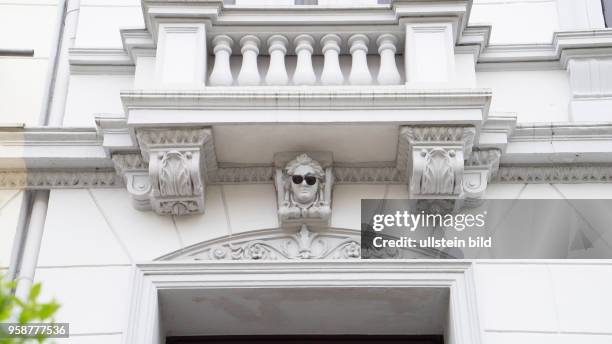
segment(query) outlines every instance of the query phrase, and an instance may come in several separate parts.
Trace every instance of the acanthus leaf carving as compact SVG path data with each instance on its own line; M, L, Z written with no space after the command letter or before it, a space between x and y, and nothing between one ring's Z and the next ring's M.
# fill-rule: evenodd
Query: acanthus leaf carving
M152 206L155 211L160 214L182 215L202 212L204 204L204 187L201 175L200 162L200 154L198 150L190 151L183 151L171 150L167 151L156 148L150 152L151 156L149 163L149 173L152 183Z
M476 129L472 127L442 127L436 126L428 127L408 126L400 128L400 139L398 151L397 166L399 171L406 171L410 179L409 186L411 195L418 197L445 197L458 198L461 193L464 164L464 156L471 154Z
M132 196L135 207L140 210L154 210L157 214L168 215L186 215L204 212L204 193L206 172L213 172L216 168L216 159L210 130L203 128L147 128L136 130L136 135L140 149L140 153L118 153L113 155L113 160L117 173L123 176L127 188Z

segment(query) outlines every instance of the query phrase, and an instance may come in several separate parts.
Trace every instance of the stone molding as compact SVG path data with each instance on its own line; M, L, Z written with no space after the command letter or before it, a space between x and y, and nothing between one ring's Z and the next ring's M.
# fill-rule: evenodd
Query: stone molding
M36 170L1 170L0 175L0 189L59 189L82 188L121 188L125 186L124 178L120 178L117 171L109 170L54 171ZM489 182L496 183L557 183L561 184L584 183L612 183L612 165L606 164L590 164L588 165L558 165L554 166L538 165L528 165L522 166L512 165L500 166L496 175L491 177ZM404 174L395 167L333 167L335 184L406 184L407 180ZM246 166L244 167L222 167L213 173L208 181L208 185L231 184L273 183L274 170L273 166Z
M106 170L96 171L98 170L64 171L47 171L43 170L31 171L16 170L12 171L1 170L0 173L0 189L61 189L84 188L115 188L122 187L123 183L121 178L114 171Z
M594 58L606 56L612 56L612 32L608 29L595 29L590 30L555 32L551 43L538 45L527 44L494 45L483 48L478 60L477 70L508 70L509 68L518 69L542 69L544 64L555 69L566 69L570 60L576 58ZM484 44L486 40L481 40L479 44Z
M334 178L334 183L402 183L406 179L401 172L393 166L352 166L334 165L332 170ZM244 166L240 167L219 167L212 182L221 184L242 183L269 183L273 181L275 170L273 166Z
M589 183L599 183L612 182L612 165L567 165L545 166L501 166L497 175L494 181L498 183Z
M399 110L431 108L436 109L446 108L457 109L479 109L488 114L492 93L490 89L444 89L440 90L418 89L409 89L402 85L388 85L376 87L366 86L361 87L349 86L321 86L305 89L299 86L239 87L209 87L197 90L126 90L121 92L122 101L127 111L134 110L167 108L170 103L176 109L221 110L244 109L273 110L286 109L356 109Z
M551 44L524 44L490 45L491 26L483 25L466 26L459 34L455 47L456 52L474 54L478 70L507 70L511 69L528 70L547 68L548 69L563 69L567 67L569 60L576 58L594 58L612 55L612 34L610 30L602 29L554 32ZM155 56L155 39L146 29L121 29L123 49L98 49L78 48L70 51L70 62L73 69L89 73L108 72L122 74L129 70L133 70L137 56ZM363 12L376 21L376 25L358 26L363 24L363 16L358 23L346 22L351 16L326 16L326 18L342 19L341 24L346 24L347 28L340 31L336 25L333 31L337 33L343 42L347 41L351 33L358 31L376 37L382 34L393 34L403 40L404 30L387 16L381 15L382 10L363 9L343 9L343 11L351 10L355 13ZM257 35L264 43L271 34L267 26L262 33L257 32L259 26L250 21L243 24L249 26L249 32L227 32L224 27L212 25L209 33L211 37L222 34L232 35L235 41L247 33ZM329 31L329 26L322 25L316 29L305 27L303 31L296 31L288 38L292 39L300 34L312 34L319 38ZM340 54L348 54L349 47L345 44L341 46ZM403 46L399 43L397 54L403 53ZM232 18L232 25L241 25L237 19ZM370 50L375 51L377 47L372 40ZM233 10L224 10L224 14L229 13L234 18ZM388 21L387 25L381 25L381 21ZM261 52L267 54L267 46ZM284 32L279 27L278 33ZM320 9L321 14L326 11ZM225 20L222 15L221 21Z
M454 344L482 344L480 324L476 299L472 262L460 260L416 260L410 261L381 259L383 260L319 260L304 259L260 262L246 261L159 261L135 265L130 284L133 288L129 306L129 313L123 343L153 343L163 341L158 331L151 330L158 327L160 295L161 291L184 290L230 290L264 284L268 288L288 289L303 288L392 288L406 290L425 286L433 288L446 288L450 291L449 298L449 317L452 321Z
M203 1L142 0L142 7L146 29L150 32L152 37L156 40L160 25L170 20L174 22L199 21L207 24L207 29L215 34L219 33L260 34L273 32L278 33L285 32L297 35L304 34L316 34L322 31L344 34L348 31L359 31L365 34L380 33L380 29L386 32L402 32L404 22L410 20L443 20L453 24L455 40L459 39L463 30L467 25L471 0L416 2L412 1L394 0L391 6L346 7L341 5L342 12L336 7L309 7L307 11L299 7L259 8L255 11L247 11L253 8L244 8L233 6L225 6L221 0ZM227 25L232 25L239 29L227 30ZM288 24L295 26L290 30L285 29ZM264 43L270 35L260 38ZM323 35L318 35L317 40ZM291 41L296 37L290 37ZM291 19L287 20L288 15Z

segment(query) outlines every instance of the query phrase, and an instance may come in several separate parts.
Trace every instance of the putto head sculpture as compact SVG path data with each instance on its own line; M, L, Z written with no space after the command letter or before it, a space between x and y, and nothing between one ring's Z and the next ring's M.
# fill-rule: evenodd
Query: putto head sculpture
M282 224L291 223L302 223L316 221L327 221L331 214L330 202L332 177L331 176L331 167L324 168L321 163L313 159L308 154L299 154L294 159L289 161L282 169L277 163L277 172L276 181L279 200L279 218Z

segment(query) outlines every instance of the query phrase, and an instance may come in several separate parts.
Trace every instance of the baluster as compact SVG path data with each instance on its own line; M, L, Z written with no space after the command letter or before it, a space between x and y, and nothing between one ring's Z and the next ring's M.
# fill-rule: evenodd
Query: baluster
M240 41L242 57L242 65L237 80L239 85L243 86L254 85L259 85L260 81L260 76L257 64L257 58L259 53L260 39L253 35L248 35L243 37Z
M397 38L391 34L384 34L379 36L377 40L378 50L380 57L380 66L377 80L380 85L388 85L399 84L401 80L399 72L396 65L395 54L396 50Z
M285 65L285 56L287 49L288 42L287 38L281 35L273 35L268 40L268 49L270 56L270 64L265 79L267 85L286 85L288 82L288 77Z
M366 35L360 34L355 34L350 37L348 41L350 48L350 52L352 56L352 63L349 78L349 83L353 85L366 85L372 83L372 78L369 71L367 63L367 56L369 39Z
M296 37L294 41L295 49L297 56L297 60L295 72L293 76L293 83L296 85L312 85L316 83L316 78L312 64L311 56L313 52L314 39L309 35L303 34Z
M320 43L322 47L322 52L324 55L324 64L321 76L321 81L323 85L340 85L345 81L340 67L339 58L341 38L335 34L328 34L321 38Z
M213 69L209 78L209 84L213 86L230 86L233 82L233 78L230 67L230 58L232 51L233 40L228 35L217 35L213 40L214 51L215 59Z

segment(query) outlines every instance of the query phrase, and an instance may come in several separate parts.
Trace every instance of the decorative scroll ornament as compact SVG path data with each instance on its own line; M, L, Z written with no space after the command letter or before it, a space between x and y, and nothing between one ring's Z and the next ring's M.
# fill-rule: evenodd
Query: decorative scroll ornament
M200 213L204 212L204 178L206 172L216 168L216 159L213 153L211 130L202 128L181 128L161 129L137 129L136 134L141 153L120 153L112 155L117 173L123 177L127 188L132 196L134 205L139 210L154 210L157 214L168 215L182 215Z
M316 259L358 259L362 257L371 259L408 258L462 258L451 255L447 252L429 248L392 248L362 247L361 242L362 231L349 229L329 228L320 228L316 230L303 223L299 228L281 230L277 228L245 232L237 235L226 236L193 245L168 254L156 259L158 261L191 261L214 260L293 260ZM372 231L365 231L364 235L379 235Z
M462 182L463 188L462 198L465 199L465 204L469 206L475 206L479 204L486 190L489 181L496 176L499 168L499 164L501 155L501 151L497 149L479 150L474 150L469 158L465 161L465 169Z
M462 181L464 170L464 157L471 154L476 129L472 127L402 127L400 133L400 141L398 153L398 170L406 171L410 178L409 186L411 195L418 197L443 197L458 198L462 191Z
M158 260L169 261L192 260L287 260L310 259L358 259L361 255L361 248L359 238L360 232L355 230L329 229L322 231L313 231L303 223L298 230L280 231L276 229L249 232L235 237L225 237L209 242L204 242L159 258Z
M331 164L331 153L313 153L322 158L321 162L314 160L307 154L280 153L275 156L276 173L275 180L277 190L279 222L284 226L297 225L304 223L317 223L327 224L331 215L331 194L333 179ZM287 162L289 156L295 157Z

